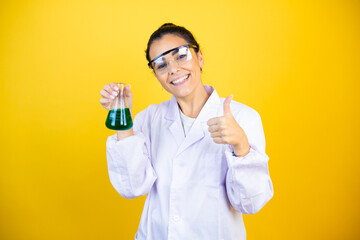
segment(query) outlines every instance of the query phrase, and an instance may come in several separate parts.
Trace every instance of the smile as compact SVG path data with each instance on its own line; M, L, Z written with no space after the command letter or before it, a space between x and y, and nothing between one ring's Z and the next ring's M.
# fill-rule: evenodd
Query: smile
M176 85L180 85L186 81L190 76L190 74L187 75L180 78L170 82L171 84Z

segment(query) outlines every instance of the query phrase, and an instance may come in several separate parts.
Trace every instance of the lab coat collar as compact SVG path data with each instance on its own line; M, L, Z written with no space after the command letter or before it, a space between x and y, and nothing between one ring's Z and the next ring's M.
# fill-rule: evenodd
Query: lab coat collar
M219 114L223 114L220 112L222 111L220 98L219 97L216 91L212 86L208 86L204 85L205 89L210 96L200 112L196 120L197 121L202 122L206 122L211 118L219 116Z
M196 117L196 122L203 122L213 117L217 117L218 114L222 114L221 111L219 112L222 109L218 109L220 103L220 99L215 89L211 86L204 85L206 92L210 95L207 101L200 112L197 118ZM167 120L171 120L174 121L180 119L179 111L180 111L176 98L172 95L170 102L169 100L169 105L165 117Z

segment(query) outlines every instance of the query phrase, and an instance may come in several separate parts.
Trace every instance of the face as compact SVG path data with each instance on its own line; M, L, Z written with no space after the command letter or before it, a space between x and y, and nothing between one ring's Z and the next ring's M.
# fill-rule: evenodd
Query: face
M185 98L194 94L201 90L202 86L200 66L202 69L204 62L203 57L200 50L197 54L193 48L189 48L192 54L192 59L180 66L174 61L170 61L169 64L168 72L160 75L154 72L155 76L166 91L173 95L177 98ZM171 49L188 44L189 44L186 40L176 35L172 34L166 34L160 39L155 41L151 44L149 54L151 60L163 53ZM169 54L164 56L166 58L170 57Z

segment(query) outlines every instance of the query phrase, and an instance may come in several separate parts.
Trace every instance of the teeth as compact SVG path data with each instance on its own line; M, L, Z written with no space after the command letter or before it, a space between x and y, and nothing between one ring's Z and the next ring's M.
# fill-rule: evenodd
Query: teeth
M171 82L174 84L177 84L182 82L189 77L187 76L189 75L185 76L177 80Z

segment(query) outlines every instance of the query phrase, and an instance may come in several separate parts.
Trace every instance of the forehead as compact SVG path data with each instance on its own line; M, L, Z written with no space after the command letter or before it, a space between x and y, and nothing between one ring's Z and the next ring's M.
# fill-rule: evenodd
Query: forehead
M153 59L158 56L164 52L177 47L188 44L186 40L181 37L178 36L173 34L166 34L161 38L157 40L156 40L151 44L149 53L150 57L150 59Z

